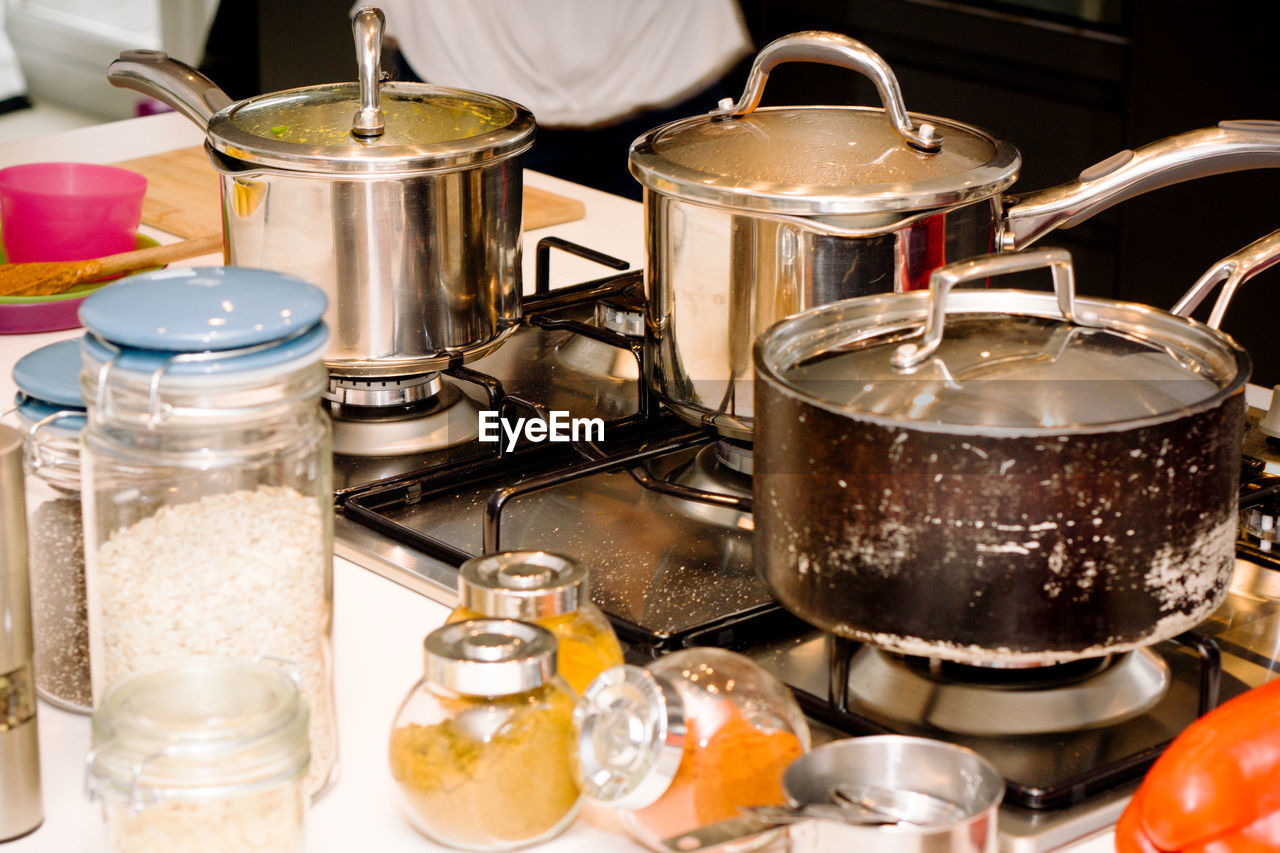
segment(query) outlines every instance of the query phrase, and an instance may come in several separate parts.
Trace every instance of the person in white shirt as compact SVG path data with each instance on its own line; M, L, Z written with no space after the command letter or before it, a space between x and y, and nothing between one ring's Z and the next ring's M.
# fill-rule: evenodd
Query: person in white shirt
M735 0L404 0L376 0L386 17L386 36L395 43L402 61L396 76L497 95L519 102L534 113L539 133L524 162L528 167L638 199L641 187L627 172L627 149L636 136L671 120L707 112L723 97L738 97L723 82L727 73L751 51L751 41Z

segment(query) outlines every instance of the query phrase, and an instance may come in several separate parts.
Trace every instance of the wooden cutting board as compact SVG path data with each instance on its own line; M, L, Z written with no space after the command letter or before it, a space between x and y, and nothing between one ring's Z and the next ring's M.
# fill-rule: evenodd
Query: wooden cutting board
M221 231L220 181L203 148L198 146L113 164L142 174L149 180L141 217L143 223L179 237L190 237ZM582 219L585 214L585 205L580 201L527 185L524 189L523 210L524 230L530 230Z

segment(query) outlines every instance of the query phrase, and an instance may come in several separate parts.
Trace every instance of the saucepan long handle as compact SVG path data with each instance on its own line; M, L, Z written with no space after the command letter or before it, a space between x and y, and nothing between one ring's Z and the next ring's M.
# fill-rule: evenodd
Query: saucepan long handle
M1213 328L1219 327L1229 304L1241 284L1280 262L1280 229L1221 260L1203 274L1173 308L1172 313L1182 316L1189 316L1218 284L1223 285L1206 324Z
M1196 178L1256 168L1280 167L1280 122L1267 120L1237 120L1172 136L1134 150L1125 150L1081 172L1076 181L1016 198L1006 211L1000 248L1006 251L1023 249L1053 229L1071 227L1120 202L1145 192Z
M148 50L126 50L108 66L107 77L113 86L135 90L161 101L203 128L207 128L209 120L216 112L232 104L233 100L211 80L193 67L170 57L164 51Z
M914 126L905 108L899 84L888 64L877 54L861 42L839 33L820 31L802 31L779 38L765 46L754 60L743 95L735 104L723 103L708 114L714 119L729 119L748 115L759 105L768 75L776 67L784 62L802 61L831 65L859 72L870 79L876 87L885 110L899 135L912 146L930 152L938 150L943 142L929 125Z

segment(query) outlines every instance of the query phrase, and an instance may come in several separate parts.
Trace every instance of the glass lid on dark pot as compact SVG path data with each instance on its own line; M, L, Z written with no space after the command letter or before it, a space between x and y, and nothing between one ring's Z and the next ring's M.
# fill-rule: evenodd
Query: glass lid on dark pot
M935 271L928 291L888 294L838 302L803 312L774 326L756 342L757 376L802 400L841 415L886 425L971 434L1058 434L1140 426L1216 406L1243 387L1251 368L1248 355L1218 329L1151 306L1075 296L1070 254L1058 248L979 257ZM977 288L952 290L959 283L1044 267L1053 271L1055 293Z
M907 112L896 79L886 63L862 43L834 32L799 32L774 41L757 55L743 97L735 104L724 101L707 115L687 118L653 129L632 143L630 169L645 186L676 197L746 209L795 214L846 214L921 210L998 194L1016 179L1021 162L1017 149L976 127L949 119ZM757 109L769 71L788 61L814 61L861 72L875 83L884 107L794 106Z

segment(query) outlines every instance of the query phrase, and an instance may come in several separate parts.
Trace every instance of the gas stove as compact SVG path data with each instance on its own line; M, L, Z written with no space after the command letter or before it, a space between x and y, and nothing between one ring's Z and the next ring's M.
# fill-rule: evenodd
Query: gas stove
M1007 781L1000 817L1001 848L1008 853L1038 853L1078 841L1114 823L1141 775L1171 739L1202 712L1272 677L1280 652L1280 554L1270 550L1280 506L1280 454L1251 430L1243 474L1241 543L1231 595L1207 622L1173 640L1137 652L1061 666L1021 669L972 668L890 654L824 634L780 609L753 570L750 447L685 423L662 409L643 387L643 287L639 271L624 272L551 293L545 287L545 256L556 247L617 267L616 261L559 240L539 247L539 287L526 301L522 325L494 354L431 377L398 379L378 387L336 387L328 397L340 451L335 457L338 554L447 605L456 602L456 566L473 555L499 550L538 548L574 555L591 569L593 599L607 613L635 663L694 644L728 647L751 657L792 686L820 738L893 732L941 738L972 747L994 763ZM477 411L545 419L558 411L603 422L603 434L564 442L484 442L477 435Z

